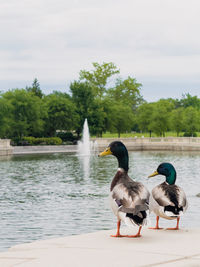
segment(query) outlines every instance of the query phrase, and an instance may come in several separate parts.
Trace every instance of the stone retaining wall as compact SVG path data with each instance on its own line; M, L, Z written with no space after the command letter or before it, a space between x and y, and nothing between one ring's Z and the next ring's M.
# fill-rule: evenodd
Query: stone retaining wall
M15 146L13 152L14 155L21 154L40 154L57 153L64 153L77 152L77 146L75 145L58 145L60 146L54 145L42 145L38 146Z
M0 156L3 156L12 155L13 151L13 147L10 146L10 140L8 139L0 139Z
M195 138L189 137L181 137L177 138L171 137L167 137L165 138L91 138L92 142L98 145L98 150L100 151L106 148L112 141L119 140L123 142L127 147L129 151L138 151L149 150L166 151L200 151L200 138L194 137ZM50 145L48 146L45 145L41 146L17 146L13 147L13 155L22 154L31 154L64 153L68 153L77 152L77 145L62 145L58 146L54 145Z
M107 146L113 141L118 140L122 141L127 147L128 149L133 151L152 150L165 150L186 151L200 151L200 138L196 137L169 137L157 138L151 137L153 138L95 138L91 140L95 141L98 145L99 149L105 148Z

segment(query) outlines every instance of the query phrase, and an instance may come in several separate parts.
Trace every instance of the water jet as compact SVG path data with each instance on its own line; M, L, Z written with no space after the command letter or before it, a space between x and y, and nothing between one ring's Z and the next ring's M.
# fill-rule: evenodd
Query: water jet
M90 154L90 137L88 125L87 118L86 118L84 122L83 128L82 139L82 140L78 142L78 151L79 155L85 155L89 156Z

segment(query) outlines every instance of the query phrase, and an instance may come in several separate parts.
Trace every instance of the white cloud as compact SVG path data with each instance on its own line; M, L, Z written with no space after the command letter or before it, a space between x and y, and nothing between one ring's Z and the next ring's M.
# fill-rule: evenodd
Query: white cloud
M168 85L170 93L171 82L174 84L173 92L180 95L183 82L199 87L200 53L200 42L199 29L200 19L199 14L200 2L196 0L189 1L185 0L168 1L154 0L105 0L101 1L89 0L37 0L33 1L25 0L18 1L10 0L6 2L1 0L0 7L0 32L1 36L0 51L0 88L5 89L25 85L37 77L46 90L59 89L59 86L66 89L66 84L78 78L78 74L81 69L91 69L91 63L96 61L101 62L114 62L120 69L123 76L132 75L143 84L143 96L149 98L149 91L155 92L153 97L158 98L153 87L153 81ZM163 91L163 97L167 96Z

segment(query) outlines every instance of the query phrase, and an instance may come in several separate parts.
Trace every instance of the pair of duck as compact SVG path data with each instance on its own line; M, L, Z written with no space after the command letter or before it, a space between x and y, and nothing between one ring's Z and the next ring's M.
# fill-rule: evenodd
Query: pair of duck
M112 237L140 237L142 227L148 224L148 210L153 211L156 215L156 225L153 229L163 229L159 227L159 219L160 217L171 220L176 219L177 223L175 228L166 228L173 230L178 230L180 217L187 209L187 201L185 193L179 186L175 185L176 177L176 172L171 163L164 163L160 164L155 172L148 177L152 177L160 174L166 176L166 181L153 188L151 195L142 183L134 181L128 176L129 161L128 152L125 146L122 142L116 141L110 144L99 156L114 155L118 161L118 169L111 183L110 192L110 200L112 209L117 218L117 233ZM121 235L120 230L121 220L128 226L138 226L139 228L136 235Z

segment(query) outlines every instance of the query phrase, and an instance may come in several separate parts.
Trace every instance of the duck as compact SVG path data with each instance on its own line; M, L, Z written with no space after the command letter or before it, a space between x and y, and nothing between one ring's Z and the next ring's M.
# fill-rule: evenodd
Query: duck
M150 194L144 185L140 182L135 181L130 178L128 174L129 164L129 158L127 149L125 145L120 141L114 141L108 145L108 146L104 151L99 154L100 157L110 155L112 155L116 157L118 161L118 168L116 173L111 183L110 188L110 194L109 198L111 207L113 212L117 218L117 231L115 235L110 235L113 237L141 237L141 232L142 226L148 225L149 213L149 200ZM139 227L138 232L134 235L121 235L120 230L121 222L123 222L128 226L132 227L134 226Z
M169 230L179 230L179 225L180 217L184 214L188 207L188 203L185 192L182 188L175 184L176 180L176 171L174 167L171 163L164 162L159 165L156 171L154 171L151 175L147 176L150 178L159 175L165 176L165 182L162 183L154 187L152 190L150 198L150 212L153 211L156 216L156 226L149 229L164 229L159 227L159 218L161 217L165 219L171 220L175 219L177 220L176 227L172 228L166 228Z

